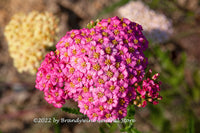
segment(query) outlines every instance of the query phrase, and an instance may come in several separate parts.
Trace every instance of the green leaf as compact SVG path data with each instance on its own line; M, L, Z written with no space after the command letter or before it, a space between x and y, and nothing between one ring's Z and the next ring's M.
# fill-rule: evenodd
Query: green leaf
M79 115L83 115L84 117L84 114L80 113L79 109L76 109L67 107L63 107L61 108L63 112L64 111L70 113Z
M58 123L54 123L54 127L55 133L61 133L60 126Z
M106 14L113 12L116 8L124 5L130 1L131 0L121 0L113 4L112 5L105 8L97 15L97 19L98 18L103 15Z
M123 126L123 128L119 130L122 132L125 132L132 133L133 130L134 132L133 128L134 130L134 123L136 122L131 121L127 121L130 120L134 120L135 110L135 108L133 104L130 104L127 108L127 116L123 119L129 119L125 122L125 120L123 124L122 122Z
M200 99L200 91L198 87L194 87L190 90L192 90L192 97L194 100L194 101L198 102Z
M106 125L109 129L111 126L111 124L110 123L106 123Z
M87 28L89 29L94 28L97 24L97 23L101 21L98 19L95 21L91 21L91 22L87 24Z
M99 127L99 132L101 133L105 133L105 132L102 127Z
M200 79L200 70L195 70L195 72L193 74L193 78L195 85L196 86L200 88L200 81L199 83Z
M189 120L188 124L187 133L195 133L194 124L194 119L192 115L191 114Z
M46 47L46 50L49 51L55 51L56 49L55 45L54 45L50 47Z
M160 106L162 105L154 106L153 104L149 104L148 106L151 111L150 120L151 118L152 123L156 125L161 128L163 123L165 119L163 113L162 108Z
M142 133L139 131L135 128L134 128L130 130L132 131L130 132L135 133Z
M154 9L159 7L160 5L160 0L154 0L149 4L150 8L153 8Z
M164 120L162 124L162 133L167 133L172 132L171 129L171 124L169 120Z
M118 127L116 123L111 123L111 126L109 130L109 133L114 133L116 131L117 127Z
M124 118L130 119L132 119L130 118L134 119L135 112L135 108L133 104L131 106L130 104L127 108L127 116Z

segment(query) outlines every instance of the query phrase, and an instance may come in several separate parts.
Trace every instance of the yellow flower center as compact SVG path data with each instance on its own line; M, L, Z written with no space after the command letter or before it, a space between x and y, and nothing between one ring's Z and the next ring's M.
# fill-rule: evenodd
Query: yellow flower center
M90 35L94 35L95 33L95 31L91 31Z
M138 66L139 65L141 64L141 60L139 58L137 61Z
M111 65L111 60L110 59L106 59L105 62L106 65Z
M81 50L82 53L85 53L86 51L83 47Z
M65 44L66 49L68 46L69 48L69 43L67 41Z
M87 79L91 80L92 78L92 76L91 75L87 75Z
M110 118L111 116L110 112L109 114L108 112L105 116L106 118Z
M79 76L77 80L79 81L77 82L79 82L83 81L82 80Z
M77 52L75 48L72 52L75 56Z
M115 31L114 29L114 34L117 35L121 32L120 31L116 29Z
M125 100L124 99L120 99L120 103L119 101L120 105L122 105L123 106L125 102Z
M122 93L126 90L125 89L123 86L121 86L119 91Z
M121 116L123 114L122 110L119 110L118 112Z
M60 52L61 51L57 50L55 51L56 55L59 55Z
M105 108L101 105L100 104L99 108L102 112L104 109Z
M109 19L108 17L107 22L110 23L111 21L110 17Z
M113 99L112 98L107 101L108 104L112 104L113 103Z
M135 51L133 47L129 47L128 52L133 53Z
M127 58L126 61L127 64L130 64L132 60L130 59L132 58Z
M93 51L97 49L96 48L95 46L91 46L91 50Z
M128 26L124 23L121 25L124 27Z
M50 75L48 75L45 77L49 80L50 79Z
M83 89L84 93L88 92L90 90L86 87L81 88Z
M112 77L113 77L113 72L109 70L107 72L107 76Z
M108 28L106 26L102 26L101 29L105 29L104 30Z
M98 83L100 84L104 84L105 83L103 79L98 79Z
M92 38L88 37L89 38L86 38L87 43L88 42L92 41Z
M115 45L119 44L118 43L115 39L111 41L113 42L112 43Z
M95 64L94 66L93 64L93 69L97 71L99 71L101 67L100 66L99 64Z
M59 94L58 92L55 92L55 93L56 98Z
M111 54L111 48L109 47L108 46L105 50L107 54Z
M81 40L76 38L75 41L76 44L80 44Z
M119 26L115 24L112 26L116 27Z
M84 69L87 65L86 64L86 63L87 62L82 62L81 65Z
M108 33L106 32L102 32L103 37L104 36L108 36Z
M100 54L101 53L94 52L94 56L93 54L94 58L99 58Z
M138 40L136 39L134 39L134 43L137 44L138 42Z
M124 38L123 43L128 44L128 40L126 38L125 40Z
M98 92L97 96L98 94L98 98L101 98L105 95L101 92Z
M73 31L71 34L71 38L72 38L76 35L75 34Z
M98 115L95 113L92 114L93 117L97 117Z
M44 83L43 85L44 89L46 85Z
M75 58L74 61L77 65L78 62L78 58Z
M72 66L69 70L69 71L71 74L74 73L75 70Z
M131 29L129 30L128 31L129 34L133 32L132 31Z
M68 57L68 53L66 51L64 54L65 57Z
M72 88L76 87L75 86L73 82L70 82L70 87Z
M120 67L120 62L116 62L115 67L118 68Z
M115 86L113 85L112 84L110 88L108 88L112 91L115 90Z
M82 36L86 36L86 33L84 32L81 33Z
M84 107L87 111L89 108L89 106L85 104L84 103Z
M120 55L124 55L123 51L121 50L119 50Z
M141 73L140 69L138 72L137 70L137 75L138 77Z
M102 44L104 41L101 37L99 40L98 38L98 42Z
M121 73L119 73L118 78L120 79L124 79L124 75Z
M60 41L59 44L62 44L63 42L64 41Z
M79 102L80 101L82 100L82 96L80 94L78 97Z
M93 102L93 97L89 97L88 100L89 102Z

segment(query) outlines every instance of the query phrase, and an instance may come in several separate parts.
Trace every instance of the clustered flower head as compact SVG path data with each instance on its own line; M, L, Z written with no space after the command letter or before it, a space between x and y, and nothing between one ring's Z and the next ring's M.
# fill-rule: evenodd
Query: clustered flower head
M125 18L120 19L116 17L111 18L100 20L92 29L85 28L78 30L72 30L66 33L65 37L62 37L56 46L56 51L48 54L38 70L36 81L36 88L44 92L46 101L58 108L62 107L66 99L72 99L78 102L78 106L81 112L89 117L93 121L105 120L110 122L116 119L120 119L125 117L127 113L127 106L131 103L140 107L145 106L147 101L157 103L160 97L158 92L160 83L156 80L159 74L155 74L152 79L151 74L144 74L148 63L147 59L142 52L148 47L148 42L142 33L142 27L138 24L131 21Z
M153 10L152 10L141 1L132 1L123 6L118 9L118 13L123 17L125 17L131 20L141 24L144 30L144 35L150 40L154 43L162 43L168 40L173 32L172 24L170 20L167 19L165 15L158 13L157 13Z
M23 13L21 13L14 15L9 23L5 28L5 32L4 33L6 38L8 42L10 55L13 59L14 63L14 65L20 73L23 72L28 72L34 75L37 71L37 69L40 65L41 61L46 53L46 48L49 47L53 46L53 44L56 38L56 34L58 31L58 18L57 18L52 14L48 12L41 13L34 11L27 15Z

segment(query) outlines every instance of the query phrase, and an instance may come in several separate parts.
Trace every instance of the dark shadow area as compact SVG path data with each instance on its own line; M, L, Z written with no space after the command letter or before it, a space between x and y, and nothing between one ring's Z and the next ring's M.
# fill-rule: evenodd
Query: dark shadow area
M82 19L82 18L79 17L76 13L69 9L65 7L59 3L57 3L62 13L67 13L67 14L69 17L67 24L68 26L69 24L69 28L72 29L79 29L80 27L80 25L79 24Z

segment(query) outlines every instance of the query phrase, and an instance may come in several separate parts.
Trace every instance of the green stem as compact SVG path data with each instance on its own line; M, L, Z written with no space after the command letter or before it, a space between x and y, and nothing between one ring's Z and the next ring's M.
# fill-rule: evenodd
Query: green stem
M80 113L79 109L76 109L67 107L63 107L61 108L63 112L64 111L70 113L79 115L83 115L84 117L84 114Z

